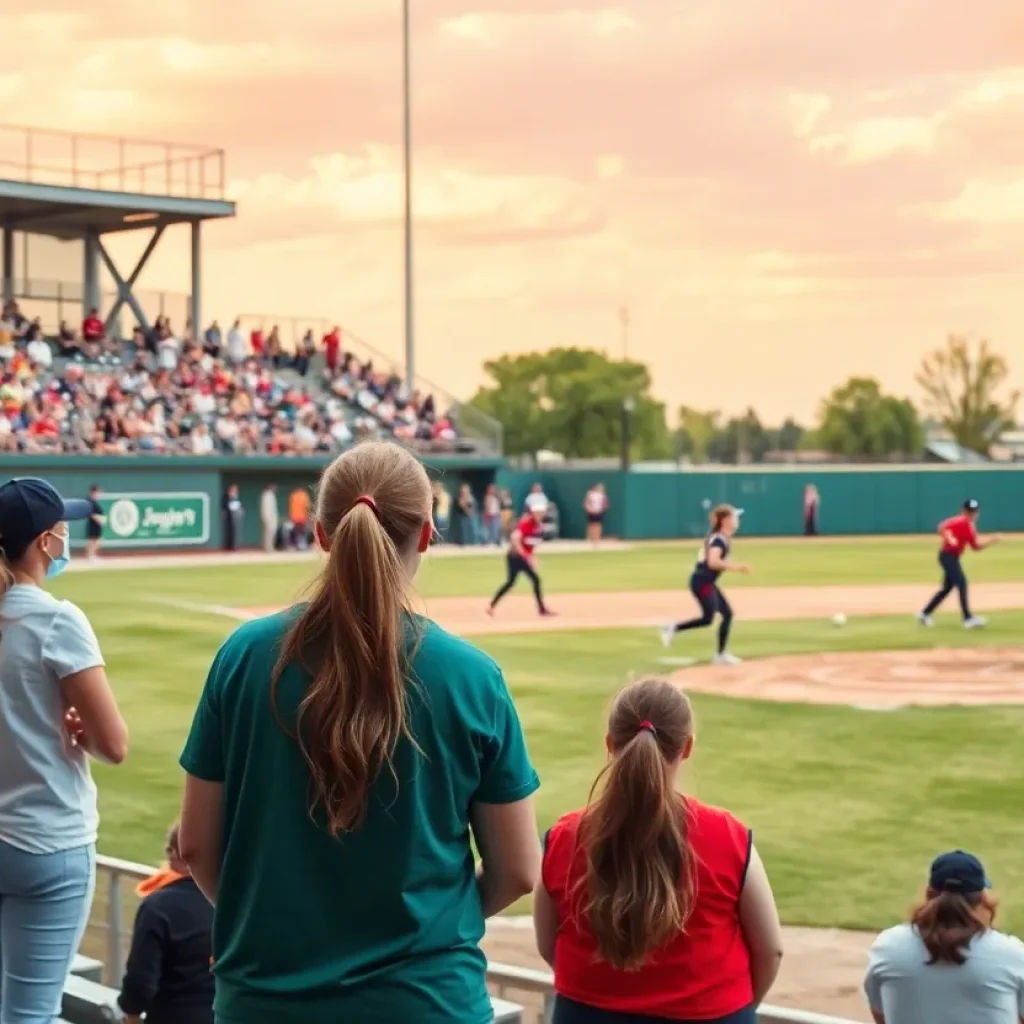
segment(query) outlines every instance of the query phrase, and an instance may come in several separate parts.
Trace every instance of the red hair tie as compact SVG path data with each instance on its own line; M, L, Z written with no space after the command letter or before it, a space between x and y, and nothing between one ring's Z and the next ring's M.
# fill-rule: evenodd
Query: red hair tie
M639 731L647 731L656 737L657 735L657 731L651 721L647 720L643 720L639 726Z
M380 513L379 508L375 500L371 495L364 494L357 497L353 503L353 509L356 505L363 504L369 507L377 518L380 519Z

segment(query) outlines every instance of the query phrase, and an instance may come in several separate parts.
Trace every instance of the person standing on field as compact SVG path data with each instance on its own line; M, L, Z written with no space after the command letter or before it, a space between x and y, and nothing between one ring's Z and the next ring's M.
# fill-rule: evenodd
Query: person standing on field
M604 520L608 509L609 503L604 484L599 481L589 489L584 498L584 509L587 520L587 540L595 546L599 544L602 537Z
M277 501L276 484L268 484L261 493L260 504L260 513L263 550L268 553L275 551L279 520L279 514Z
M88 918L95 882L95 848L98 826L97 794L90 770L90 757L119 765L127 755L128 733L107 679L102 653L90 623L79 608L46 592L45 583L61 574L71 562L67 522L87 520L92 506L85 500L64 501L47 481L22 477L0 485L0 1022L41 1024L59 1017L63 987Z
M818 519L820 508L820 496L815 484L807 484L804 491L803 507L804 525L804 535L810 537L818 535Z
M99 486L94 484L89 490L88 499L90 506L90 513L86 523L86 555L89 562L95 562L99 552L106 515L98 500L101 493Z
M927 605L918 615L919 622L929 628L934 625L933 614L946 598L955 588L958 592L964 628L969 629L982 628L987 624L987 620L970 612L967 578L961 565L961 557L968 547L975 551L980 551L1002 540L1001 535L996 534L983 541L978 538L977 523L980 513L980 505L976 499L968 499L963 504L961 513L945 520L939 525L938 532L942 542L938 560L943 573L942 585Z
M484 922L532 890L540 870L540 845L532 795L539 786L515 707L499 668L488 656L411 610L411 586L433 536L431 485L424 469L411 453L395 443L363 442L336 458L322 474L313 519L314 541L325 554L322 571L307 600L280 613L246 622L227 638L213 661L181 760L186 776L178 845L192 877L214 906L215 1020L243 1024L489 1024L493 1020L483 950Z

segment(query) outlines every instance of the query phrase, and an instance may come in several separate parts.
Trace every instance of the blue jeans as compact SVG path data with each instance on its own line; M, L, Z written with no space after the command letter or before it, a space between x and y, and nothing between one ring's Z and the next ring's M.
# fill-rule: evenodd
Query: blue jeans
M0 1024L49 1024L60 1015L62 990L87 922L95 885L95 848L90 845L50 854L29 853L0 841Z

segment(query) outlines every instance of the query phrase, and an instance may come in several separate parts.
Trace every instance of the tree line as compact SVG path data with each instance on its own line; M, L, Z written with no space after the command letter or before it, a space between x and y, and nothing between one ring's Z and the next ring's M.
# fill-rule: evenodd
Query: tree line
M934 423L965 448L986 456L1002 432L1015 425L1019 393L1006 388L1010 372L1007 361L985 339L976 343L952 334L944 345L925 356L915 378L922 395L919 406L909 398L887 394L873 377L853 377L835 387L820 403L814 425L806 426L789 419L776 427L764 425L753 407L740 416L726 417L716 410L681 406L671 423L665 404L652 397L650 372L644 364L629 360L613 360L600 351L571 347L495 359L484 364L490 383L477 391L470 404L503 424L507 455L533 455L544 448L577 459L618 456L622 451L625 430L631 459L642 460L688 459L693 462L760 462L774 453L821 451L854 460L884 460L919 457L923 449L926 423Z

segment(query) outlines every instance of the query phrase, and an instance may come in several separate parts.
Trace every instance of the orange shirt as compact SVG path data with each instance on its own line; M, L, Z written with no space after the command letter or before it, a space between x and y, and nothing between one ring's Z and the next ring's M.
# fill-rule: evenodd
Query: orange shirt
M289 500L289 519L294 524L304 525L308 521L310 502L308 493L303 489L297 489L291 493Z

